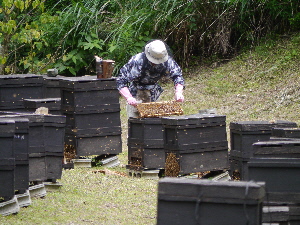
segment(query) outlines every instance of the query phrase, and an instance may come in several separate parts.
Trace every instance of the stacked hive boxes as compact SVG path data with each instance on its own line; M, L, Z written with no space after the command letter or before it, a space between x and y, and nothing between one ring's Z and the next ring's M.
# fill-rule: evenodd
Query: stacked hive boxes
M170 176L177 175L174 171L178 170L178 174L186 174L198 172L228 169L228 144L226 130L226 117L224 116L212 114L194 114L194 115L167 117L162 118L162 122L164 126L164 148L166 152L166 163L165 167L166 171L166 175L168 175L168 171L173 171Z
M43 77L38 75L30 74L17 74L15 75L4 75L0 76L0 110L6 110L23 111L24 107L23 100L26 99L35 99L42 98L43 94Z
M119 93L116 87L116 82L114 78L104 79L97 79L96 76L86 76L84 77L77 77L65 79L60 81L61 89L61 105L63 114L66 116L66 127L65 144L76 149L76 157L109 154L115 155L122 152L121 133L120 108L119 99Z
M281 208L285 207L287 210L278 212L277 215L289 215L284 217L285 218L283 222L288 222L296 224L300 222L300 179L298 179L300 171L300 128L276 128L272 129L272 135L270 140L257 142L253 144L253 155L247 164L248 168L248 173L246 180L264 181L266 184L266 188L267 194L263 204L269 209L273 209L280 206ZM265 222L278 222L276 221L269 221L267 216Z
M300 181L296 178L299 176L300 168L300 129L292 127L290 128L273 128L270 140L257 142L253 143L253 154L252 156L247 164L248 171L247 180L264 181L266 184L266 188L267 194L264 200L264 208L267 209L263 218L263 222L277 222L293 224L300 224ZM276 215L268 215L276 212Z
M209 180L174 178L164 178L159 181L158 188L157 225L162 225L177 225L185 224L194 225L198 224L219 225L261 224L262 220L262 203L265 196L265 189L264 184L252 182L239 182L221 181L217 182Z
M64 142L66 122L66 117L62 115L44 115L43 119L44 143L45 154L46 174L46 181L56 182L56 180L61 178L62 172L62 165L64 154Z
M8 117L7 119L12 119L15 123L15 133L13 142L13 146L15 158L16 167L15 168L15 190L18 194L22 194L26 192L28 190L29 186L29 161L28 148L29 138L28 134L29 130L29 121L27 118L13 117ZM5 119L7 118L0 118L1 119Z
M30 182L37 182L50 181L55 182L56 180L61 178L62 170L62 166L64 147L65 121L65 116L22 113L1 112L1 118L8 118L12 120L18 121L21 119L28 119L28 139L26 141L26 136L20 134L15 138L20 137L23 145L19 147L25 148L25 144L28 140L29 177L28 178ZM23 164L27 163L26 162L26 155L18 155L24 159ZM19 174L18 176L23 176ZM23 179L27 179L26 177Z
M246 176L247 178L248 170L247 164L250 158L253 154L253 149L252 144L259 141L266 141L270 139L272 132L272 128L297 127L297 123L286 121L281 121L279 120L270 122L268 121L249 121L231 122L230 125L230 172L232 176L243 180Z
M15 122L12 120L7 119L3 119L1 120L0 121L0 146L1 144L0 158L0 201L5 201L9 200L13 198L15 194L15 156L13 146L13 141L15 133Z
M128 163L129 163L128 167L131 169L160 169L164 168L165 164L165 158L164 143L163 139L164 131L161 118L129 118L128 123Z

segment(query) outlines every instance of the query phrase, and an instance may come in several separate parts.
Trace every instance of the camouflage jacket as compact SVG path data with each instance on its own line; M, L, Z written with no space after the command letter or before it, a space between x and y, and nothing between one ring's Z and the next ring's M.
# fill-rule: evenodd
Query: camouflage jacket
M182 70L172 57L169 57L168 61L162 64L152 65L146 57L143 52L132 57L120 70L120 72L117 78L117 86L118 90L124 87L128 87L132 95L136 98L137 91L138 89L145 90L150 90L151 96L151 101L156 101L160 95L163 91L158 82L164 75L172 79L175 85L180 84L184 85L184 80L182 74Z

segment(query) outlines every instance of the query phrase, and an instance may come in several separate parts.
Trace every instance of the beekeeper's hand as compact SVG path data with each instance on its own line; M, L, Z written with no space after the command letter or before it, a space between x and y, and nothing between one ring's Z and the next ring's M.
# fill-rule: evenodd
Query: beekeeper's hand
M183 85L179 84L178 83L175 87L175 100L178 102L184 102L183 89Z
M138 105L137 104L137 101L131 94L128 88L126 87L124 87L119 90L119 91L122 96L126 99L128 104L134 106Z

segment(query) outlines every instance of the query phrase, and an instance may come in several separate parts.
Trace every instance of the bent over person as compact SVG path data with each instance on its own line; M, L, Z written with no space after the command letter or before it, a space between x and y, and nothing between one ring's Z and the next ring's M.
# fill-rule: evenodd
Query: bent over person
M162 87L157 83L163 76L167 76L173 80L175 89L175 100L182 103L184 100L183 92L184 86L184 81L181 68L174 60L168 46L162 40L151 40L145 46L143 52L139 53L131 58L120 70L120 72L116 80L117 82L117 87L120 93L127 101L128 105L127 109L128 117L136 117L137 115L136 104L142 102L156 102L163 91Z

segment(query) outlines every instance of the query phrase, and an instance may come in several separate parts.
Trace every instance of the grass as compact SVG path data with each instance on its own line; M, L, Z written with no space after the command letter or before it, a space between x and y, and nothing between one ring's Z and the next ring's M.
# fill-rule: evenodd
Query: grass
M300 69L298 65L300 57L298 50L300 46L299 34L287 39L282 39L277 42L266 43L255 50L243 54L231 61L216 68L191 68L185 73L186 83L185 96L186 100L183 106L185 114L197 113L200 109L216 108L219 114L226 115L227 125L233 121L256 120L288 120L300 124L300 85L299 81ZM59 191L48 192L46 198L32 199L32 205L26 208L22 208L17 215L0 216L0 224L12 224L16 225L31 224L99 224L111 225L118 224L156 224L157 190L158 181L152 180L125 177L126 171L124 167L127 163L127 150L126 146L127 128L125 101L121 99L121 109L123 152L118 156L122 166L112 169L109 174L102 174L103 168L99 167L64 170L60 181L63 185ZM173 88L171 83L163 84L165 92L161 100L169 100L173 98Z

